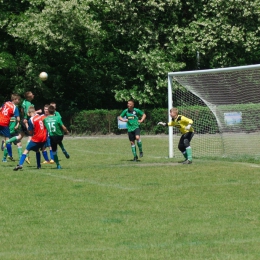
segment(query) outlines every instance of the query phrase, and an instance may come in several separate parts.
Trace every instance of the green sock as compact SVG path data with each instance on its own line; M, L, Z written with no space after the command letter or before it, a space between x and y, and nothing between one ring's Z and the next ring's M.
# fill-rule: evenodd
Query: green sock
M10 143L16 141L17 140L16 136L15 136L11 138L7 140L6 139L6 143Z
M186 148L187 158L189 161L192 161L192 151L191 147L187 147L189 148Z
M59 162L57 154L54 155L54 160L57 165L59 165Z
M188 159L187 152L185 151L184 153L183 151L183 155L186 160Z
M22 147L18 147L18 152L19 160L21 158L22 154Z
M138 143L137 144L140 152L142 152L142 144L141 140L136 142Z
M131 147L133 155L134 155L135 158L136 156L136 147L137 146L133 145Z
M63 152L64 150L65 152L65 149L62 142L59 144L59 145Z
M8 154L7 148L5 148L4 151L3 159L6 159Z

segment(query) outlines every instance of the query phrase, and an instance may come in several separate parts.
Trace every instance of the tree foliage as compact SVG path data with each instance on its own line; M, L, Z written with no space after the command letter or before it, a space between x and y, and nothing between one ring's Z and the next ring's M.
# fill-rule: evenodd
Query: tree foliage
M163 0L151 0L147 1L135 0L124 1L102 0L25 0L21 2L2 0L0 11L0 69L1 99L6 99L9 94L14 91L21 93L27 90L33 90L38 97L38 102L42 105L53 100L60 104L60 109L72 113L82 109L105 108L116 108L128 99L133 98L143 105L155 107L166 105L167 73L171 71L193 70L198 68L196 53L200 53L200 68L207 69L212 68L253 64L259 63L260 0L249 0L246 5L243 0L201 0L197 1ZM39 80L38 76L41 71L46 71L49 75L49 79L44 83Z

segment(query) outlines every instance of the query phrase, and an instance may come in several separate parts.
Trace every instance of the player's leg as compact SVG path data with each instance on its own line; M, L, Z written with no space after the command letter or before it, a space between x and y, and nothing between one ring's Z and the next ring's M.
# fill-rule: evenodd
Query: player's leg
M42 154L44 159L45 160L41 163L45 164L49 164L50 162L48 157L47 150L46 151L47 147L45 145L42 150Z
M50 139L52 149L55 163L56 163L57 167L57 169L61 169L57 152L57 148L58 144L60 144L62 142L63 136L51 136Z
M3 153L2 163L3 162L7 162L7 158L8 154L7 149L5 146Z
M141 142L140 133L140 128L137 128L135 131L135 138L137 142L137 144L139 151L140 158L143 157L142 140Z
M63 144L63 142L60 142L59 145L66 158L69 159L70 157L70 156L66 150Z
M185 148L187 156L187 158L186 162L183 163L187 164L190 164L192 161L192 149L190 145L191 140L194 134L195 133L190 132L188 134L187 132L184 136L184 141L183 141Z
M138 157L136 153L135 137L135 133L134 131L132 132L128 132L128 135L131 147L132 152L134 157L133 161L137 161Z
M21 144L20 139L18 142L18 139L16 143L17 147L18 155L19 161L22 155L22 142Z
M179 141L178 148L181 152L183 155L185 159L186 160L182 161L180 162L183 163L188 159L185 145L184 144L184 135L182 135Z

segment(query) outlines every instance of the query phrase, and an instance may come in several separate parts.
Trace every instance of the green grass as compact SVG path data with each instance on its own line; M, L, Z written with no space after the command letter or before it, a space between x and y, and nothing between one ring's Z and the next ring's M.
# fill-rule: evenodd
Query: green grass
M1 195L0 210L0 259L53 259L57 260L62 259L155 259L260 259L260 210L259 205L260 165L259 161L252 162L248 160L238 162L225 159L194 159L193 165L184 165L176 163L180 158L168 159L168 141L166 136L150 137L143 137L144 157L138 163L131 162L132 156L127 136L84 138L65 138L64 143L71 156L69 160L59 153L63 170L57 170L54 165L43 165L41 170L36 170L35 155L31 152L31 165L24 165L23 171L13 172L14 162L2 163L0 170ZM14 158L17 153L14 147Z

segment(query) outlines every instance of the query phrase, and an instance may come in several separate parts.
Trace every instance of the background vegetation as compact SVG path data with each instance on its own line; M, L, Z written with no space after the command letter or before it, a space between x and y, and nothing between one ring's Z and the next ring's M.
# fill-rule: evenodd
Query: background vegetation
M14 91L22 94L27 90L32 90L36 93L35 104L41 106L52 101L56 101L60 112L73 114L84 109L116 109L125 106L123 102L130 98L134 98L144 107L166 107L166 91L167 83L166 76L169 71L204 69L251 64L259 63L260 57L259 43L260 37L260 2L256 0L247 2L235 0L210 0L188 1L169 0L129 1L99 0L32 0L14 1L0 0L0 82L1 88L0 101L9 99L10 93ZM39 81L38 76L41 71L46 71L49 75L48 81L44 82ZM199 64L196 58L198 52L200 56Z

